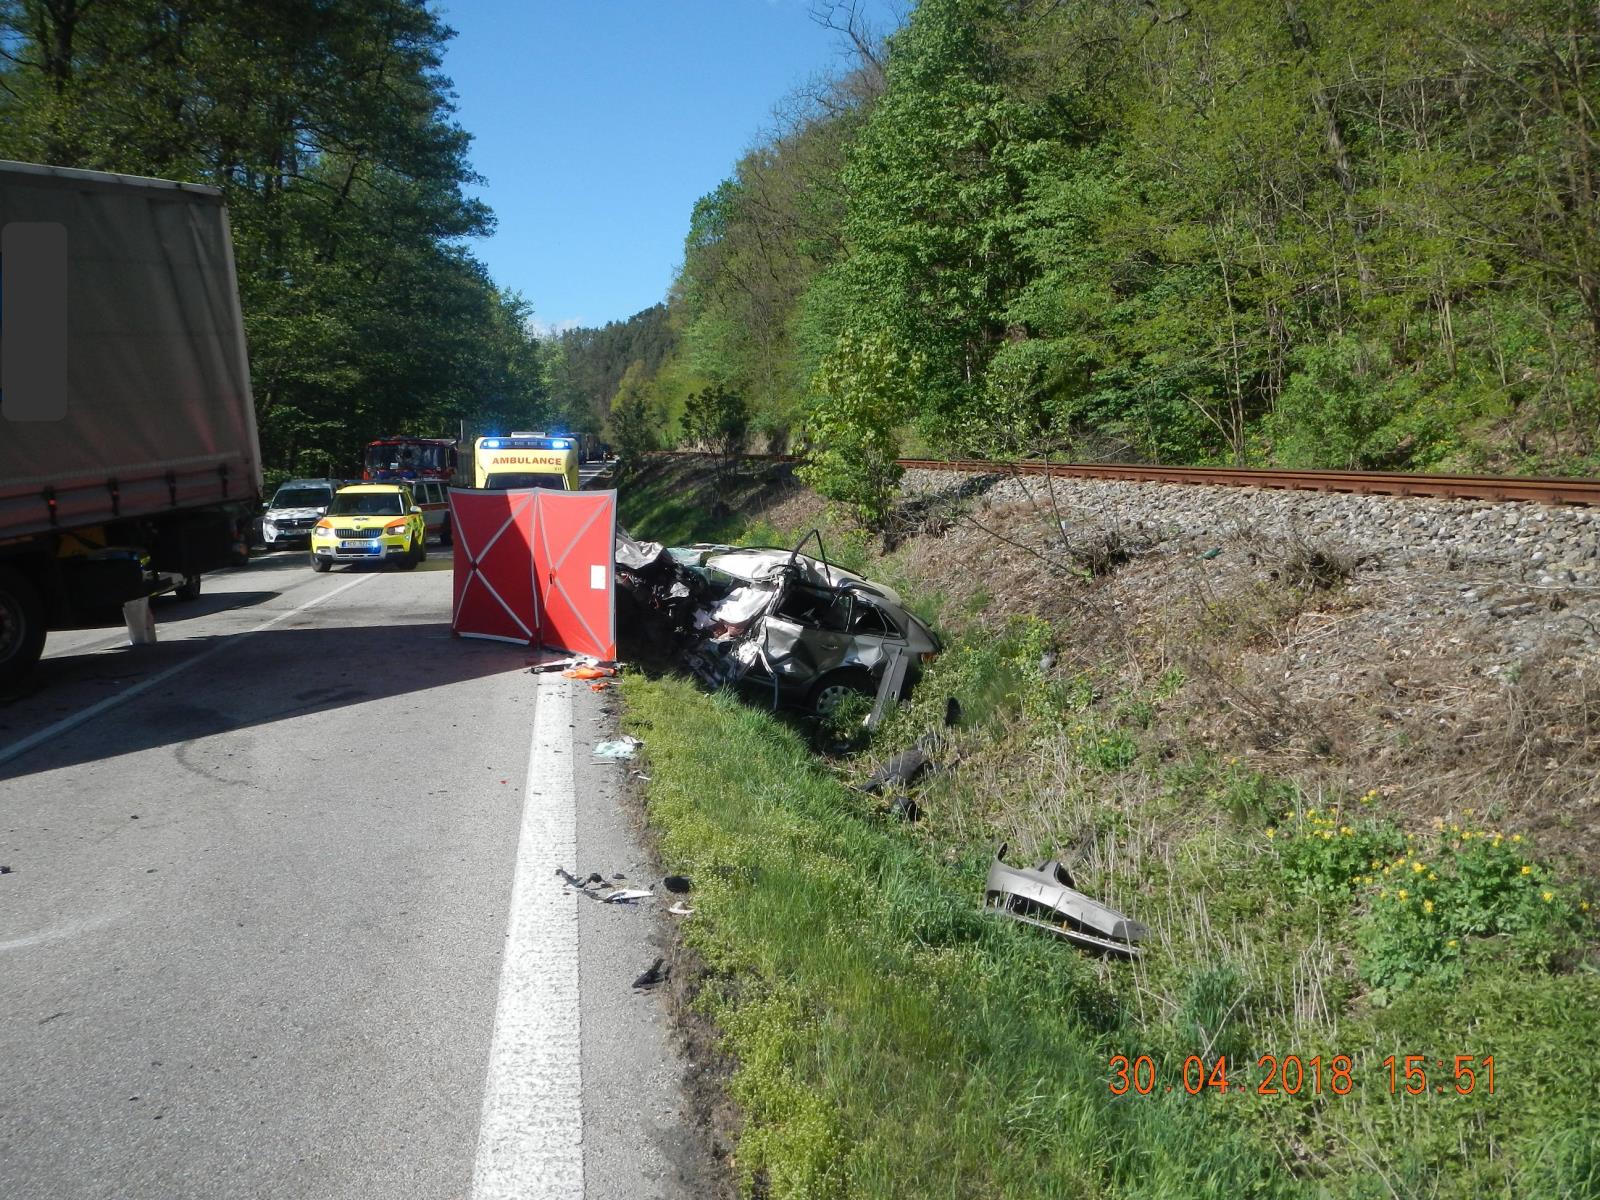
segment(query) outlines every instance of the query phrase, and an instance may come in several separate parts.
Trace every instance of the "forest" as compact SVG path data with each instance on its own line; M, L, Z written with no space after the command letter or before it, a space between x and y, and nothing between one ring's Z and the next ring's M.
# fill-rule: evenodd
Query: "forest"
M222 189L230 210L265 466L271 476L350 472L365 441L386 434L454 435L457 429L533 424L548 412L544 358L525 301L498 288L462 242L493 229L493 214L465 191L479 181L468 161L469 135L454 120L451 87L440 66L451 32L424 0L122 0L0 0L0 158L209 183Z
M714 385L744 398L757 448L844 448L842 471L887 427L899 432L875 450L1187 463L1580 474L1595 470L1600 360L1600 16L1576 0L1140 0L923 0L886 40L870 36L854 3L814 3L812 14L855 46L855 68L780 102L772 126L689 213L684 262L667 307L675 346L654 374L654 423L670 437L687 390Z

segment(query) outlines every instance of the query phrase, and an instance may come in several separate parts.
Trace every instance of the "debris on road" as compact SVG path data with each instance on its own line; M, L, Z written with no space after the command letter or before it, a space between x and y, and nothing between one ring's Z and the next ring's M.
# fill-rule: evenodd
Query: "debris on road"
M670 907L667 911L673 914L683 916L693 915L695 909L681 903L677 903Z
M621 739L613 741L604 741L594 745L593 754L599 758L621 760L633 758L638 747L644 745L642 741L629 735L624 735Z
M617 672L614 668L595 666L580 666L562 672L562 677L580 680L596 680L616 676Z
M691 881L687 876L679 875L667 875L663 881L663 885L670 893L681 894L689 892L692 887Z
M664 958L658 957L651 965L633 981L633 988L640 991L649 990L659 985L670 975L670 967L664 967Z
M1147 939L1150 929L1140 922L1127 917L1075 890L1069 869L1057 859L1048 860L1031 869L1007 865L1003 860L1008 846L1001 845L990 867L984 897L984 909L1048 931L1080 947L1127 958L1140 957L1139 943Z
M608 903L628 903L633 901L652 897L653 893L649 890L643 889L616 889L599 898Z

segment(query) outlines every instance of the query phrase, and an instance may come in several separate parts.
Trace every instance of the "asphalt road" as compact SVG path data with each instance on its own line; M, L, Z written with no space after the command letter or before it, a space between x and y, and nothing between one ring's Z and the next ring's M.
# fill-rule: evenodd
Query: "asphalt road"
M362 566L314 576L301 553L276 554L208 579L200 600L157 602L158 645L131 649L117 627L53 634L31 691L0 706L0 1032L0 1194L21 1197L305 1197L678 1196L695 1194L692 1140L682 1126L679 1079L660 996L629 989L666 934L668 902L605 906L561 888L555 865L657 885L618 794L628 766L595 762L591 745L612 730L607 697L557 677L529 675L524 649L450 637L448 552L409 574Z

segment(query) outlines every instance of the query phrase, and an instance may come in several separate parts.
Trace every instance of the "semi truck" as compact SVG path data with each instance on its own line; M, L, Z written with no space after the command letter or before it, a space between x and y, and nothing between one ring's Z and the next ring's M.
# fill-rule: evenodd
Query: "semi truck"
M260 454L227 210L214 187L0 160L0 688L17 683L42 655L46 633L162 591L197 596L202 573L237 560L261 491Z

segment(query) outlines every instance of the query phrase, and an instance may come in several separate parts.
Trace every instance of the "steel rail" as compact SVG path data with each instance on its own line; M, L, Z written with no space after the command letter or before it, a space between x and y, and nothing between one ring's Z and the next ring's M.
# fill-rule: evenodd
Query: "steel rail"
M1130 464L1061 463L1032 460L1015 461L900 459L898 464L907 469L953 471L967 473L1011 473L1059 477L1310 491L1367 495L1471 499L1499 502L1528 502L1555 505L1600 506L1600 479L1521 476L1445 475L1415 473L1324 470L1272 470L1211 467L1174 467ZM794 455L751 454L742 456L757 461L795 462ZM666 453L693 456L692 452L675 451Z

